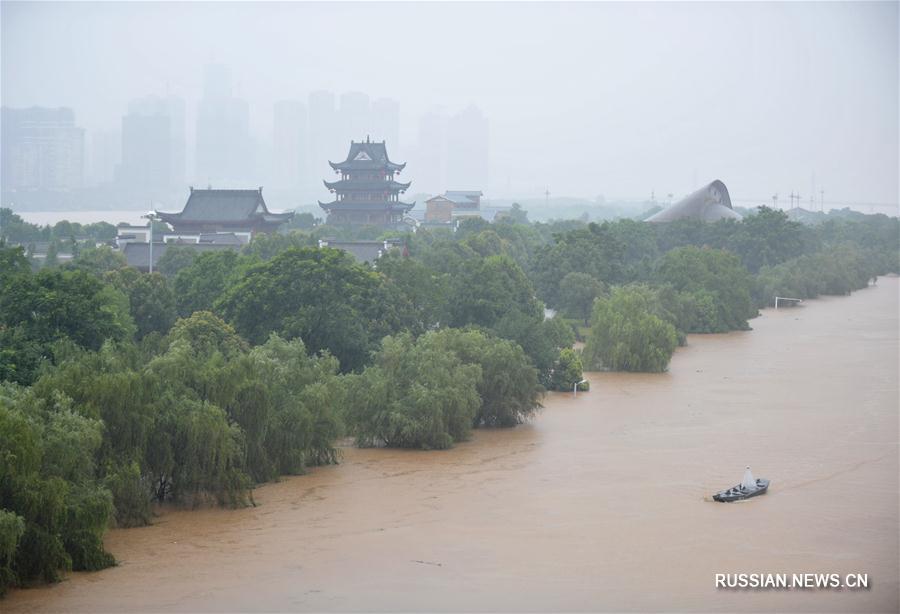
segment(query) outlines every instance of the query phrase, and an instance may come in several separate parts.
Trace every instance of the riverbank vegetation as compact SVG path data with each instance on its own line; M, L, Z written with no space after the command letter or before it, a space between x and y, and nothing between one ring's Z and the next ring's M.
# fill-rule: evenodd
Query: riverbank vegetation
M345 230L317 226L256 239L239 252L196 253L172 248L152 276L127 268L120 254L106 246L82 245L71 262L37 265L23 248L0 245L0 588L56 579L64 569L97 569L113 563L100 541L107 525L137 526L151 522L153 505L252 505L252 485L340 460L335 441L350 434L359 445L441 449L467 439L474 428L515 426L535 415L545 390L570 390L583 379L582 367L660 372L688 334L748 329L749 320L776 295L800 298L845 293L865 286L874 275L898 271L898 221L881 215L829 221L813 228L790 221L785 214L765 208L739 222L648 224L628 220L590 224L576 220L529 224L524 214L494 223L467 219L456 229L420 229L415 235L353 228L354 238L402 238L405 251L386 254L373 265L357 263L348 253L316 247L320 236L339 236ZM572 349L575 323L587 336L583 354ZM547 318L545 306L560 313Z

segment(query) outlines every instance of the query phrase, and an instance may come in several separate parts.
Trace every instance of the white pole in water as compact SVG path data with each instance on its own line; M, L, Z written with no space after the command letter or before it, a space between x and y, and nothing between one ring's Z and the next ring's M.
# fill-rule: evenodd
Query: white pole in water
M577 397L577 387L582 383L584 383L588 380L584 379L580 381L573 384L573 397Z

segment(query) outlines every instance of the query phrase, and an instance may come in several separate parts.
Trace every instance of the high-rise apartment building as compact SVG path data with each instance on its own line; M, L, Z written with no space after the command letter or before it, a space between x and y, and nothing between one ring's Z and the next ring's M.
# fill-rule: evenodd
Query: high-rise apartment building
M233 96L229 72L226 67L216 64L206 66L204 72L204 92L198 107L196 129L196 167L194 175L198 181L204 184L213 184L218 187L245 182L253 178L252 142L249 135L249 107L247 102Z
M168 190L181 187L184 182L185 139L184 134L184 101L176 97L162 98L150 96L130 102L127 114L122 119L122 135L121 164L116 175L117 183L126 188L141 190Z
M392 150L398 153L401 149L399 132L400 128L400 105L395 99L381 98L372 102L370 114L371 138L378 141L384 140L392 145Z
M307 177L309 187L321 187L321 181L315 169L324 161L332 159L343 154L342 149L346 146L341 143L341 137L338 133L338 126L334 93L327 91L314 91L309 94L308 101L309 165L309 171Z
M446 175L447 187L451 189L470 189L487 190L489 178L489 126L488 121L477 107L470 106L452 117L447 122L447 150Z
M307 130L307 108L302 102L293 100L275 102L273 121L273 166L275 186L281 188L298 188L307 185L309 170L307 156L309 145L309 138Z
M66 190L82 187L84 171L84 130L76 125L74 112L68 108L49 108L35 107L20 109L2 107L2 133L0 157L0 176L3 190Z
M446 117L439 111L430 111L420 118L418 129L418 140L415 159L413 161L416 171L418 190L437 195L446 189L445 176L446 152Z
M372 130L370 101L368 95L360 92L348 92L341 95L340 100L339 120L340 124L341 146L345 148L348 141L359 141L365 139Z
M89 153L85 181L86 185L102 185L111 184L115 179L116 169L121 165L122 151L122 138L120 129L92 131L90 135Z

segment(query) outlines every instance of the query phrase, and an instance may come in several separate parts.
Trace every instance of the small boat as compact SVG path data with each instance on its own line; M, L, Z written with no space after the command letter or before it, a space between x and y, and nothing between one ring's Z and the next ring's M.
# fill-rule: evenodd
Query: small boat
M718 493L713 496L714 500L720 502L732 502L750 498L766 493L770 483L768 479L754 479L749 467L747 467L741 483L729 489Z

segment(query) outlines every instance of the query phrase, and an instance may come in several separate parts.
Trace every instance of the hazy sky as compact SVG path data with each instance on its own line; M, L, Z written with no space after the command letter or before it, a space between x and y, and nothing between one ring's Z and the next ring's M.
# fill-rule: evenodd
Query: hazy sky
M491 187L495 193L534 193L548 186L554 195L629 197L685 193L717 177L725 181L735 199L766 199L778 191L782 205L794 189L808 199L813 174L827 201L898 203L898 81L898 3L329 3L19 3L2 2L2 104L71 106L87 131L117 126L130 98L169 92L186 98L190 117L199 97L203 64L213 60L229 65L240 95L251 103L251 125L258 138L270 138L274 100L305 97L310 90L360 91L401 101L401 139L406 147L414 145L419 115L438 106L452 113L473 102L483 110L491 125ZM406 178L415 182L415 167L410 163Z

